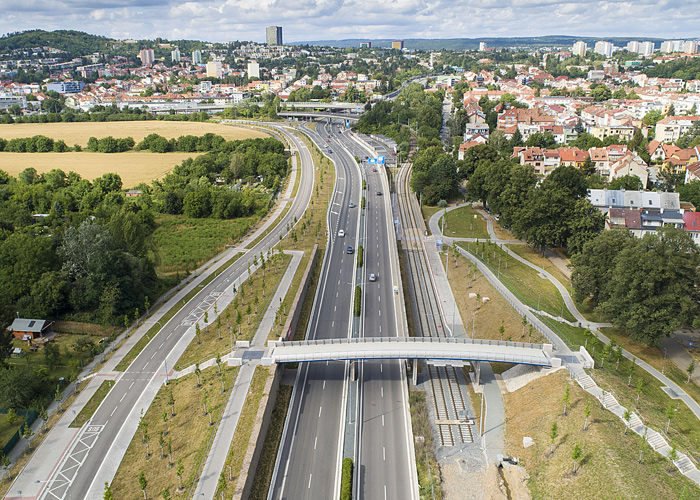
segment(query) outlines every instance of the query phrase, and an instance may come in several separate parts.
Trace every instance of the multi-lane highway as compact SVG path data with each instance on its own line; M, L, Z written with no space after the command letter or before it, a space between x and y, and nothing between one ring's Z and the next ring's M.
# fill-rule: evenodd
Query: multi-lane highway
M300 365L269 496L273 499L310 499L333 498L339 490L338 464L342 454L342 432L345 413L344 400L346 387L347 365L343 362ZM350 335L356 255L347 253L350 245L356 252L361 192L360 172L354 159L343 152L339 143L322 124L317 124L318 132L310 129L305 130L312 138L334 161L336 170L336 182L328 215L329 241L307 335L308 339L319 339L345 337ZM340 230L344 231L344 236L338 236ZM354 208L349 208L352 201Z
M345 416L354 422L353 409L346 415L348 368L345 363L313 364L300 367L269 499L330 498L337 496L341 454L344 449L354 449L356 461L355 485L357 498L377 499L396 498L412 499L417 496L405 373L402 363L397 361L364 362L359 370L357 432L352 434L353 426L345 427ZM392 287L398 283L398 263L392 260L390 238L392 229L388 188L381 166L366 169L366 190L361 190L361 175L354 157L363 158L369 153L342 126L318 124L310 136L322 149L334 151L328 155L336 162L338 180L333 207L329 213L332 238L308 332L309 339L351 336L351 312L355 257L347 254L347 246L364 246L363 281L362 334L369 336L393 336L397 334L396 298ZM366 197L363 239L359 242L348 238L359 233L357 212L362 194ZM356 439L355 446L343 446L343 439ZM351 200L358 208L343 211ZM337 238L338 229L345 229L345 238ZM374 275L375 281L369 281L370 274Z
M94 415L89 426L85 427L72 446L57 464L50 477L43 481L36 481L39 498L102 498L104 480L111 480L136 429L134 423L139 419L132 414L139 408L151 401L164 378L164 359L174 350L183 337L191 333L193 312L207 297L218 296L227 291L234 282L246 273L249 259L244 257L237 261L208 284L162 328L161 332L151 341L118 380ZM280 240L280 236L286 232L287 224L300 219L310 200L313 188L313 164L310 153L297 136L283 127L274 127L285 135L299 154L300 186L291 208L275 228L247 253L252 256L264 252ZM167 366L173 367L171 359Z

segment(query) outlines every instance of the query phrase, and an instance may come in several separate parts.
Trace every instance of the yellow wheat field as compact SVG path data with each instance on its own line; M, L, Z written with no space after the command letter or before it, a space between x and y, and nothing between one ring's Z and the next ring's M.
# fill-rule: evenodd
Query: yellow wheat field
M151 180L161 178L184 159L190 157L194 157L202 153L184 153L178 152L160 154L156 153L131 151L131 152L109 154L85 152L45 153L14 153L0 152L0 169L16 177L24 168L33 167L40 173L47 172L55 168L61 169L65 172L74 171L86 179L92 180L110 172L119 174L122 180L124 188L131 188L142 182L150 183Z
M201 153L184 153L178 152L161 154L148 152L135 151L109 154L83 151L60 153L16 153L0 152L0 169L16 177L25 168L32 167L41 173L57 168L66 172L73 171L90 180L109 172L117 173L121 176L124 188L131 188L142 182L148 183L155 179L161 178L184 159L196 156ZM176 138L182 135L193 135L200 136L209 132L218 134L229 140L236 140L268 136L264 133L256 130L211 123L189 122L146 121L142 122L108 122L25 124L0 124L0 138L8 139L38 135L45 135L56 140L63 139L71 148L75 143L85 147L89 138L93 136L99 139L110 135L118 138L133 137L137 143L150 133L157 133L167 138Z
M93 136L99 139L108 136L119 138L132 137L137 143L150 133L156 133L169 139L178 137L182 135L193 135L200 136L209 132L221 135L228 140L235 140L260 137L267 137L267 134L255 130L212 123L194 122L181 122L159 121L93 122L18 124L0 124L0 138L8 140L15 138L30 137L37 135L43 135L58 140L62 139L70 147L76 144L85 147L89 138Z

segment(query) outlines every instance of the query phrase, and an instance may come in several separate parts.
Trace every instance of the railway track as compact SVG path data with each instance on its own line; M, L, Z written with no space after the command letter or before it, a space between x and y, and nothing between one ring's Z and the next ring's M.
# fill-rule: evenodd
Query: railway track
M416 319L416 335L428 337L443 337L450 336L442 317L431 277L431 271L423 247L423 243L425 231L420 210L414 195L410 192L409 181L412 164L404 163L400 169L396 179L396 187L397 203L401 226L399 237L408 267L408 282L410 294L413 298L413 315ZM429 385L435 407L436 425L442 446L453 446L473 442L471 426L465 422L465 406L466 382L462 370L451 366L437 366L428 364Z

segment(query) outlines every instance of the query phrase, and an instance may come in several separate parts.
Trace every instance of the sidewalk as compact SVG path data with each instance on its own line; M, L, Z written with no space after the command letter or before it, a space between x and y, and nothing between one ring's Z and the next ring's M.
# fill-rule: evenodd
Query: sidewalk
M249 349L238 349L233 357L229 359L229 365L234 364L234 359L239 359L242 363L228 399L225 409L194 493L194 498L201 498L212 499L216 493L219 477L223 470L245 401L249 391L255 369L263 355L267 339L274 325L276 311L291 285L294 275L303 256L303 251L286 251L292 255L292 259L279 285L276 290L251 343Z

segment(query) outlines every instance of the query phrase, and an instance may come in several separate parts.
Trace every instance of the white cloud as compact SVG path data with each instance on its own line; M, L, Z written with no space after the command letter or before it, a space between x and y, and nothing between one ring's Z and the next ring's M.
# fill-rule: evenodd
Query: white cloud
M216 0L197 2L189 0L58 0L51 2L40 0L0 0L0 33L31 29L75 29L108 36L147 38L191 38L214 41L243 40L264 40L264 27L271 24L283 26L285 41L293 41L346 38L440 38L506 36L532 36L552 34L678 38L695 36L700 16L700 0L608 0L594 1L572 0L459 0L299 0L292 2L280 0Z

